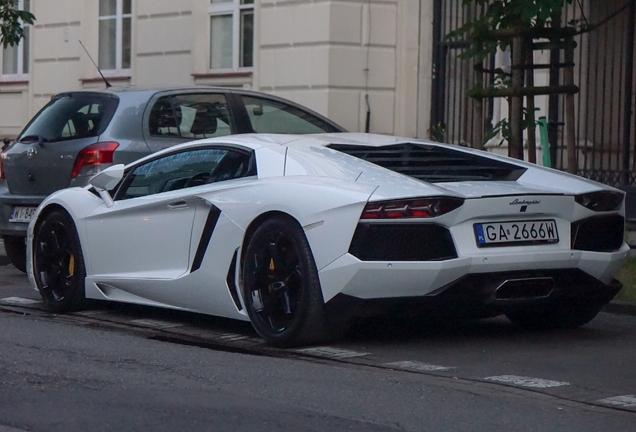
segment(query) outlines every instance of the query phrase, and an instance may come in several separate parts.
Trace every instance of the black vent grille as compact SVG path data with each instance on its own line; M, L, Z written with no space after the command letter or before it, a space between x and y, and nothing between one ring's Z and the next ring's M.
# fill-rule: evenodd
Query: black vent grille
M236 286L236 279L235 277L237 261L238 253L238 249L234 254L230 265L226 279L227 285L230 292L232 298L238 310L241 311L243 308L240 301Z
M428 182L442 182L476 180L493 181L510 180L515 182L527 169L508 163L442 147L430 145L405 143L401 144L379 147L333 144L328 147L405 175Z
M357 227L349 251L353 255L363 261L437 261L457 258L457 253L451 235L447 228L434 224L375 224L360 223Z
M572 223L571 227L572 249L599 252L609 252L618 250L622 246L624 239L624 234L625 220L623 216L617 215L609 215L607 216L597 216L582 220Z

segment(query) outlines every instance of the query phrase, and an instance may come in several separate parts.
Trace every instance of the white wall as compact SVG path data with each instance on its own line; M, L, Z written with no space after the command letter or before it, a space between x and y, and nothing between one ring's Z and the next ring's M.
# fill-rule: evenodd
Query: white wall
M427 90L419 87L430 86L430 59L421 54L420 43L431 41L424 33L430 32L430 0L255 0L255 36L254 69L238 73L217 74L209 70L209 0L133 0L132 66L129 75L109 78L114 86L162 86L217 85L251 88L291 99L328 116L351 131L364 131L366 116L365 94L369 95L372 132L414 136L426 126L418 112L426 111ZM79 43L80 38L95 61L98 53L98 0L32 0L32 10L37 20L31 36L31 69L28 81L15 83L0 81L0 136L15 137L32 116L57 92L104 87L97 71ZM426 20L420 30L420 3Z
M371 113L370 131L380 133L415 136L417 121L417 100L419 33L419 0L373 0L369 2L351 0L331 1L294 1L262 0L260 9L259 58L256 67L258 73L255 88L295 100L333 119L349 130L360 131L365 129L367 106L364 96L368 94Z

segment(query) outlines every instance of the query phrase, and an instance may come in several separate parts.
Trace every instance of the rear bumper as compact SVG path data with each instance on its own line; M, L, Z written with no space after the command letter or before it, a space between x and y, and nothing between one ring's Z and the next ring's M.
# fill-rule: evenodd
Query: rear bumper
M441 309L467 310L478 309L483 306L499 310L521 304L559 301L564 298L579 298L603 304L609 301L622 287L614 278L630 248L624 244L618 251L605 253L573 250L529 253L512 253L462 257L444 261L422 262L375 262L361 261L348 253L319 271L325 302L336 304L346 299L345 303L376 304L412 304L419 308L428 303L435 304Z
M606 285L579 269L564 270L471 274L460 278L428 295L419 296L377 299L361 299L342 293L337 295L327 303L330 312L341 318L355 316L361 317L370 316L390 315L479 318L503 314L515 309L531 307L538 311L559 305L583 302L588 305L604 306L621 290L622 284L615 280Z
M28 223L24 223L8 222L12 211L15 206L21 206L36 207L47 197L43 196L31 196L13 195L9 193L6 188L0 188L0 235L5 236L26 236L27 232Z

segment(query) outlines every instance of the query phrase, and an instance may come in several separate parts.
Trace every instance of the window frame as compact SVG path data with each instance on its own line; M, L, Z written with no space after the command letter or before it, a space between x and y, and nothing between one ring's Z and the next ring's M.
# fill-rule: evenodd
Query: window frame
M225 136L236 134L237 128L232 105L231 97L229 92L214 92L188 91L177 93L161 94L150 101L148 105L148 118L144 117L144 130L147 130L149 139L167 139L172 140L177 139L187 141L191 141L197 139L203 139L193 137L183 136L180 129L180 125L177 123L178 115L176 114L177 108L177 98L185 98L189 96L218 96L224 100L229 123L228 124L230 130L229 134L223 135L215 135L207 138ZM161 135L153 134L152 129L150 126L152 114L158 103L164 99L167 100L172 112L172 117L175 121L177 131L178 135Z
M98 22L96 27L97 33L98 57L98 64L99 62L99 49L100 45L99 26L100 21L110 20L115 19L116 34L115 41L115 69L105 69L100 66L100 69L105 76L113 77L124 76L130 76L133 56L132 55L132 38L133 16L133 0L131 0L131 9L130 13L124 13L123 8L124 4L124 0L116 0L116 8L115 15L107 15L103 16L99 15L99 0L98 1ZM131 33L130 38L131 51L130 58L131 67L127 68L123 68L123 22L125 18L130 18Z
M241 16L243 11L251 11L253 16L255 12L255 3L241 4L241 0L232 0L220 3L212 3L212 0L208 0L208 44L208 70L213 73L236 72L246 72L253 71L253 59L254 51L252 42L252 66L246 67L240 66L241 58ZM215 16L228 16L232 16L232 68L212 68L212 43L211 39L212 35L212 31L211 18Z
M25 33L25 37L20 40L17 46L11 47L17 49L17 69L16 73L6 74L2 72L2 81L29 81L29 72L24 72L25 59L24 52L25 48L29 50L29 55L26 59L29 71L31 67L30 57L31 51L29 44L32 37L31 25L23 22L22 25L24 30L29 32L28 39ZM17 8L20 10L24 10L24 6L25 0L18 0ZM4 70L5 53L7 49L2 49L2 71ZM29 3L29 12L32 6Z

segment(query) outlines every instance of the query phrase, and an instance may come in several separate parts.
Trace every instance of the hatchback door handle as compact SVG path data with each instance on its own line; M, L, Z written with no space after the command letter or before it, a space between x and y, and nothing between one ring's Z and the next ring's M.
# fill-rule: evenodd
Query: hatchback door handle
M172 210L179 209L188 208L188 205L186 201L185 200L181 200L179 201L173 202L169 204L168 203L168 208Z

